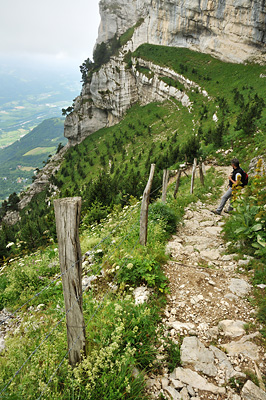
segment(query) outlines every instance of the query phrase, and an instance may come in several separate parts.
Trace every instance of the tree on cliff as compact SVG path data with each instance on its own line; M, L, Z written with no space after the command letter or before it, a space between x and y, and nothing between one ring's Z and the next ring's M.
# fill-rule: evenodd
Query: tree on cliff
M93 58L95 63L95 67L97 68L101 66L103 64L109 61L110 57L108 49L106 43L102 42L102 43L97 45L95 49L93 54Z
M109 61L111 56L114 55L121 46L120 42L116 35L106 43L104 42L100 43L102 44L97 44L97 45L93 53L93 57L95 66L95 68L98 68Z
M92 71L95 65L90 59L91 58L89 58L85 60L80 67L80 71L82 75L82 81L84 84L88 83L89 72Z

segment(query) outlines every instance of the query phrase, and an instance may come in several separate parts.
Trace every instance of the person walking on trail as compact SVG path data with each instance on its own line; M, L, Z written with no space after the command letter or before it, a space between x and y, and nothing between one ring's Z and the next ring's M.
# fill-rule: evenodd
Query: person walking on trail
M231 198L232 192L232 187L237 181L239 174L241 179L240 184L242 186L244 186L244 181L243 183L244 177L244 172L241 167L240 169L239 161L237 158L233 158L235 159L232 159L231 164L233 168L231 175L229 175L229 182L228 189L224 195L222 196L221 201L217 209L216 210L212 210L212 212L218 215L220 215L227 201ZM226 213L230 213L233 209L233 208L229 202L228 210L225 210Z

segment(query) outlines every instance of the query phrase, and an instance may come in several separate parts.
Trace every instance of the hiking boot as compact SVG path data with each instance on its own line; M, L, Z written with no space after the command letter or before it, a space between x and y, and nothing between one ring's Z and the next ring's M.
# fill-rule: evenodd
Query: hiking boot
M224 210L225 213L230 214L232 213L232 210Z
M216 210L211 210L211 212L217 215L221 215L221 212L220 212Z

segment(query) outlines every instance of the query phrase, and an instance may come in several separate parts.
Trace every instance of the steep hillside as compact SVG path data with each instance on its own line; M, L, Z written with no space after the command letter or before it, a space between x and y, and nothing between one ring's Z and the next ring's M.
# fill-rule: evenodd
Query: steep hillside
M49 236L55 237L53 209L45 206L51 202L51 195L61 197L82 195L83 201L83 209L82 213L88 224L104 217L115 204L125 204L131 195L140 197L149 172L150 163L156 163L156 176L154 182L154 188L160 183L163 168L175 169L186 160L191 161L195 155L204 159L213 157L220 161L229 163L233 155L239 157L243 166L247 168L252 157L263 154L266 146L265 130L266 112L264 100L266 96L266 87L263 83L266 75L265 67L257 65L241 65L222 62L209 56L188 50L148 45L143 45L132 55L123 62L123 71L114 69L114 75L123 76L125 72L137 81L133 86L138 88L139 103L130 108L119 123L101 129L90 135L81 143L71 147L66 153L61 168L57 167L51 168L54 172L50 180L46 170L39 173L34 184L38 188L38 192L46 188L44 192L33 197L31 204L24 193L18 207L23 208L21 221L15 227L6 227L6 234L2 240L3 255L11 254L11 249L5 249L6 240L23 240L23 247L28 248L37 247L49 240ZM87 84L84 88L82 96L77 99L74 111L66 117L66 125L73 136L72 144L78 141L74 136L75 131L85 135L91 121L100 121L89 112L93 108L90 95L84 94L91 84ZM124 85L116 83L115 90L111 91L110 80L105 87L100 77L105 68L109 69L111 65L107 64L101 67L101 73L94 72L91 86L99 77L103 90L99 103L104 96L106 107L124 104L123 99L127 100L126 96L119 91L126 89ZM37 219L31 233L31 244L27 243L28 232L25 226L31 227ZM78 125L70 125L70 121L77 121ZM158 102L150 102L154 95ZM31 191L29 199L37 192ZM117 102L113 102L113 96L117 96Z

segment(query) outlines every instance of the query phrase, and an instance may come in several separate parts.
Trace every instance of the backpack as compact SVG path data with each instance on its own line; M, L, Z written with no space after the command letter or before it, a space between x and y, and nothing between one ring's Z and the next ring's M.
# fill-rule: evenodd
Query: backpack
M248 183L248 175L243 169L242 171L242 179L241 179L243 186L246 186Z

